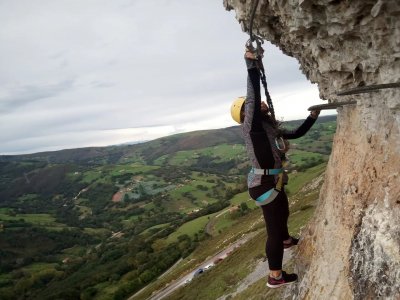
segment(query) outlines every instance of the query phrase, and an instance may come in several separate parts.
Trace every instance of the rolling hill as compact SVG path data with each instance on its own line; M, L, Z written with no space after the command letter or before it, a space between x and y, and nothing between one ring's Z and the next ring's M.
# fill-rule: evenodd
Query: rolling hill
M155 279L180 259L197 255L197 259L209 251L216 251L213 247L204 252L204 246L214 239L220 239L231 230L235 237L251 215L257 213L246 195L246 174L249 168L239 128L235 127L179 134L139 144L93 148L74 149L15 156L0 156L0 293L4 299L26 298L37 299L122 299L149 284L160 282ZM308 173L310 177L293 175L293 184L287 188L294 198L305 183L303 178L312 179L323 172L323 166L329 155L332 138L336 126L335 117L321 117L308 135L292 143L290 171ZM312 207L311 202L297 206L309 215ZM242 207L232 214L227 211L235 207ZM300 122L288 122L287 127L295 126ZM190 265L177 269L185 272ZM215 217L224 212L223 217Z

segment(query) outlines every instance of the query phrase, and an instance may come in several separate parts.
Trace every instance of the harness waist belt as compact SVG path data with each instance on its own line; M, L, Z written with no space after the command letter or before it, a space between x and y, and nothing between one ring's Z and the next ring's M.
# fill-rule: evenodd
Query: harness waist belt
M283 172L283 170L282 168L278 169L262 169L252 168L250 172L257 175L277 175Z

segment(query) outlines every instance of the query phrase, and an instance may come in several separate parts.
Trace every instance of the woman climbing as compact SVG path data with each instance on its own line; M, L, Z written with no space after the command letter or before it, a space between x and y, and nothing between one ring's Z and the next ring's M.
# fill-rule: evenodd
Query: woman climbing
M312 111L310 115L298 129L290 131L280 128L276 121L271 101L269 106L261 101L260 84L260 78L266 88L265 80L263 81L262 53L251 47L246 49L245 57L248 73L246 98L240 98L234 101L231 108L232 119L241 124L247 152L252 168L248 176L248 187L250 195L262 209L267 231L266 251L270 272L268 276L267 287L274 288L295 282L297 278L297 274L289 274L282 270L282 263L284 250L296 245L299 240L289 235L287 224L289 213L289 203L283 185L287 183L287 177L283 169L285 162L285 152L289 149L287 139L294 139L303 136L312 126L319 115L319 111Z

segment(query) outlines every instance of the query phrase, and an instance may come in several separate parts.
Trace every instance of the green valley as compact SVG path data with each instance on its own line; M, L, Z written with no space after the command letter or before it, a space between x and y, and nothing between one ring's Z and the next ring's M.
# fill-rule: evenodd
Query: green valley
M263 240L264 230L260 212L247 193L246 177L249 167L239 127L179 134L140 144L94 148L84 148L15 156L0 156L0 299L125 299L144 288L134 299L147 299L155 291L193 269L201 262L245 234L254 233L257 237L237 249L222 262L172 295L173 299L189 299L189 289L206 290L217 298L234 290L235 285L246 277L252 265L263 256ZM312 215L322 180L307 190L307 185L322 176L330 153L333 135L336 127L336 116L320 117L308 134L292 143L288 156L290 160L288 168L290 179L287 189L290 197L292 214L290 229L292 233L298 233ZM299 120L284 125L290 128L297 127ZM264 291L259 283L255 282L255 290ZM199 299L208 299L199 292ZM235 297L247 297L239 292ZM221 290L217 285L222 283L225 288Z

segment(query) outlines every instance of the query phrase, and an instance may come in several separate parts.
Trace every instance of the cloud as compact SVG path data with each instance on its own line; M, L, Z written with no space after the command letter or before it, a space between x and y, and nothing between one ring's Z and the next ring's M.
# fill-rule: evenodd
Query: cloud
M32 153L48 151L52 151L71 148L71 142L74 148L93 146L93 147L100 146L117 145L122 144L136 140L143 141L147 139L154 139L174 133L177 129L170 125L168 126L159 126L144 128L130 128L107 130L101 130L77 132L63 132L63 134L46 135L42 135L34 137L28 137L7 142L2 144L2 150L4 155L11 155L25 153Z
M178 0L117 0L113 1L43 0L39 2L21 0L0 2L0 131L0 153L23 153L46 149L57 149L109 144L139 140L148 140L160 134L223 127L234 125L230 119L229 109L232 99L245 94L247 73L243 59L243 49L248 37L241 29L232 12L225 11L221 1L209 0L182 1ZM266 54L264 60L270 93L276 103L276 109L288 119L296 117L298 111L293 111L289 102L279 99L287 91L311 89L316 91L316 87L309 84L299 70L297 61L284 55L275 47L266 42ZM307 104L315 101L305 96L294 100ZM149 128L160 128L155 135ZM279 101L285 102L285 108L280 108ZM319 99L315 93L311 97Z
M0 113L9 112L16 110L22 106L30 104L36 101L39 101L43 99L56 96L66 91L71 89L73 85L73 80L68 80L55 84L51 84L39 86L27 85L19 86L8 90L4 90L0 93L6 96L0 96Z

